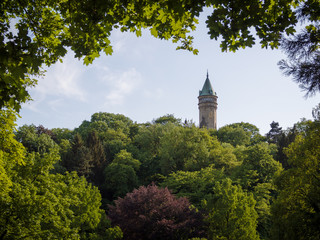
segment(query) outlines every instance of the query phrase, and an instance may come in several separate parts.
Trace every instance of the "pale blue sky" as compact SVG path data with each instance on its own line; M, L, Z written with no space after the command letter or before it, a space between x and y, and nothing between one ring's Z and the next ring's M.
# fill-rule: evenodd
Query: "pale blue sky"
M213 87L218 96L218 127L237 122L248 122L257 126L262 134L269 132L271 121L277 121L285 129L291 126L302 118L311 119L311 110L320 102L319 94L312 98L305 99L304 94L290 78L283 76L276 63L285 56L278 50L263 50L258 46L233 53L222 53L219 47L219 42L210 39L204 24L206 18L202 17L195 35L194 46L199 49L199 55L194 55L190 52L180 50L176 51L176 45L168 41L163 41L151 37L147 30L139 39L134 34L114 32L111 39L114 47L114 52L112 56L102 56L89 66L83 65L81 61L74 59L72 53L68 54L64 61L49 68L44 78L39 79L39 85L30 91L33 101L23 105L20 114L22 118L18 120L18 125L28 124L43 125L48 128L60 127L72 129L79 126L83 120L89 120L93 113L100 112L121 113L139 123L143 123L166 114L173 114L179 118L193 120L198 126L198 101L197 96L205 81L207 70Z

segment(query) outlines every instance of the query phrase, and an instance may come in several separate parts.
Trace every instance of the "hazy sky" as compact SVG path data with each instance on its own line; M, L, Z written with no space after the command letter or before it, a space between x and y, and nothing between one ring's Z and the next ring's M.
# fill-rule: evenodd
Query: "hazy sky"
M168 41L161 41L150 36L149 32L145 31L142 37L138 38L133 34L127 33L114 32L111 39L114 47L114 52L112 56L102 56L89 66L83 65L81 61L73 58L72 51L68 54L62 63L58 63L48 69L45 77L39 80L37 87L30 90L33 101L23 105L20 115L23 117L18 121L18 125L28 124L43 125L48 128L60 127L72 129L79 126L83 120L89 120L93 113L100 112L121 113L139 123L143 123L167 114L174 114L175 117L192 120L198 125L198 94L204 83L207 71L213 87L218 96L218 103L217 118L218 128L228 124L239 122L248 122L257 126L262 134L269 132L271 121L277 121L284 129L291 127L303 117L311 119L311 110L320 102L319 94L312 98L305 99L304 94L290 78L283 76L276 63L285 57L280 50L263 50L258 46L241 50L235 53L222 53L219 47L219 42L210 39L204 24L205 16L202 16L197 31L193 33L195 37L194 44L199 51L199 55L194 55L190 52L175 49L176 45Z

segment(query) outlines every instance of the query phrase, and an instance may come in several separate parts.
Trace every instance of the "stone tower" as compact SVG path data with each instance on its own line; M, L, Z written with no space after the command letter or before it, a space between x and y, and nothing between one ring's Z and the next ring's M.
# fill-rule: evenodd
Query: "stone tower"
M198 101L199 115L199 122L200 128L205 127L208 129L217 129L217 97L218 99L216 92L214 92L211 84L209 79L208 72L207 73L207 77L203 86L202 90L199 91Z

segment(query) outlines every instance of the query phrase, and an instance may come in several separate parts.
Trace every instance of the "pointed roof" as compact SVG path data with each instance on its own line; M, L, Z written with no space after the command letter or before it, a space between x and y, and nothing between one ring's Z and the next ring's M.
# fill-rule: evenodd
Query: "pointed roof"
M207 77L203 86L202 90L199 91L199 96L212 95L216 95L216 94L213 90L212 86L209 79L208 70L207 73Z

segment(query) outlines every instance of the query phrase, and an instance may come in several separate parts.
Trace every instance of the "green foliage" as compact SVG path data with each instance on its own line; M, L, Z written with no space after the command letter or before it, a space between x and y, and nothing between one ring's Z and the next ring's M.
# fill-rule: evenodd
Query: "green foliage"
M320 91L320 83L319 78L320 66L319 62L320 58L320 53L319 49L320 45L320 36L319 38L320 31L319 20L320 22L319 14L319 10L313 11L315 10L311 8L319 9L320 5L318 1L307 1L309 5L310 9L307 10L302 7L301 12L302 17L304 22L307 19L310 12L314 12L312 14L316 19L311 24L306 26L304 30L300 33L289 39L283 39L281 43L281 47L288 56L288 60L282 60L278 62L278 64L283 73L288 76L292 76L294 81L299 84L299 86L302 90L306 92L306 97L312 96Z
M268 144L264 143L260 143L253 146L248 147L244 152L244 159L242 165L237 169L235 171L233 176L238 180L241 186L245 189L251 190L259 183L271 183L274 177L278 175L282 171L282 167L280 163L274 160L272 156L271 150Z
M91 116L91 123L96 122L101 122L99 121L106 123L109 129L110 128L115 130L122 129L125 134L129 134L129 128L133 123L131 119L121 114L116 114L101 112L97 113L96 113Z
M179 119L175 118L173 114L169 114L165 115L154 120L153 119L153 123L158 124L166 124L170 122L177 125L181 125L181 119Z
M259 236L256 231L258 215L255 210L255 201L252 194L248 194L242 191L241 187L236 185L232 185L232 181L228 178L216 183L213 189L214 193L207 203L207 207L209 211L209 215L207 221L209 224L209 239L231 239L235 240L237 239L242 240L255 239L259 239Z
M97 186L99 186L103 184L104 180L103 171L107 163L105 154L103 146L96 132L94 131L89 134L89 135L87 139L86 145L90 152L91 157L92 155L92 159L91 166L92 164L91 173L89 179L92 182Z
M0 210L1 214L0 223L0 239L101 239L110 236L106 239L118 239L121 234L119 229L110 230L110 224L106 221L102 223L105 212L100 209L101 201L101 196L97 188L88 183L83 177L79 177L75 172L63 175L57 174L51 174L50 171L59 159L59 150L56 144L53 148L43 148L46 150L27 153L23 145L13 138L15 114L11 110L1 111L0 132L1 136L0 147ZM103 224L104 231L100 232L101 224Z
M200 208L203 199L207 199L209 195L213 193L212 188L215 184L217 182L226 177L223 172L223 171L215 169L213 166L209 166L209 167L201 169L200 171L178 171L170 174L160 186L164 187L168 187L176 196L183 197L187 197L190 201L190 202Z
M24 125L14 134L15 112L3 109L0 113L0 211L2 215L0 222L0 239L7 239L113 239L119 239L123 236L119 227L110 228L110 223L101 209L101 197L98 186L103 197L104 206L118 197L124 196L142 184L149 184L153 180L180 197L187 197L191 203L207 216L207 220L203 222L196 220L198 233L192 236L203 237L203 229L207 229L208 239L277 239L319 239L319 175L319 120L314 122L303 120L286 131L282 131L276 124L268 139L271 144L264 140L255 126L247 123L239 123L228 125L217 131L209 131L190 125L184 125L164 119L157 123L135 124L128 118L122 115L103 113L93 114L91 121L84 121L79 128L74 131L63 129L48 130L41 126L37 127ZM152 208L150 217L145 211L135 223L143 219L141 226L135 226L130 219L123 222L126 228L137 227L144 230L147 237L142 239L160 239L165 231L171 236L166 239L186 239L193 237L185 232L181 235L177 234L185 223L192 224L188 215L177 225L173 224L174 220L166 218L148 228L145 220L153 222L155 209L160 205L161 213L168 211L157 201L157 206ZM287 154L291 168L283 171L276 152L280 149ZM135 205L132 210L135 215L142 205ZM153 198L157 191L151 191L147 200ZM133 234L130 239L139 238ZM277 188L273 185L276 178ZM181 206L175 205L174 211ZM123 237L129 238L126 232ZM225 139L222 143L217 139ZM76 171L69 173L65 170ZM60 156L63 160L59 163Z
M55 128L51 129L51 130L55 137L54 138L54 139L59 145L62 140L67 140L71 141L73 138L73 131L69 129L65 128Z
M0 199L5 199L9 198L8 194L12 189L13 184L10 175L13 167L17 165L24 165L25 163L24 159L26 152L22 144L17 141L14 137L15 124L16 118L16 113L12 110L9 109L5 110L0 110Z
M112 163L106 167L104 171L105 179L105 183L103 187L104 191L106 191L109 199L115 199L115 198L120 196L122 197L127 193L131 191L136 187L138 186L138 178L135 171L133 167L122 164L116 163Z
M115 157L112 163L125 165L128 166L132 167L135 171L138 171L141 164L140 161L133 158L131 153L129 153L125 150L121 150Z
M89 148L86 147L83 141L81 136L78 134L76 134L72 143L70 151L66 156L62 163L65 168L69 171L78 171L76 172L80 175L78 176L84 176L89 179L90 178L92 174L93 162L93 157L91 153Z
M270 47L273 49L278 47L281 34L291 35L295 32L294 26L296 25L297 21L294 9L298 3L294 1L282 1L278 0L272 1L252 0L244 2L239 0L233 1L221 0L223 1L211 0L206 2L208 7L212 7L213 11L206 22L209 30L209 34L211 38L217 40L219 36L223 38L222 42L220 46L223 51L235 51L240 48L251 47L254 45L256 40L254 34L260 39L261 46L265 48Z
M258 223L257 230L259 233L261 238L264 239L270 239L271 237L272 222L271 205L272 201L273 202L276 191L274 186L273 183L258 183L254 188L253 193L256 203L255 209L258 215Z
M215 167L222 169L223 168L224 169L226 174L230 174L233 172L234 168L240 165L242 161L237 159L237 157L234 153L235 149L234 148L231 144L227 143L222 143L222 144L215 138L213 138L214 146L211 148L210 153L210 159L213 163Z
M292 167L290 169L283 171L281 175L277 178L276 184L280 193L272 208L274 222L273 235L274 239L320 239L320 233L319 229L320 219L320 209L319 205L320 197L320 172L319 174L320 164L319 160L320 158L320 127L318 121L307 125L306 133L298 135L295 140L287 149L287 154L289 158L289 162Z
M99 112L101 113L96 113L91 116L91 121L85 121L74 131L81 135L83 139L87 139L90 133L95 132L98 136L104 148L107 162L111 162L116 154L121 150L126 148L131 141L129 137L132 130L133 123L131 119L121 114L117 114L107 113Z
M10 201L5 202L1 201L0 207L3 213L1 223L1 234L5 239L34 238L42 239L40 238L53 239L60 238L77 239L88 231L94 230L97 226L104 211L99 210L101 198L97 189L90 187L84 178L79 178L74 174L63 175L40 175L36 178L31 175L25 175L15 178L12 190L10 193Z
M57 147L57 145L51 137L51 136L45 133L42 133L38 132L37 127L33 125L22 125L24 126L18 128L18 130L15 135L17 140L23 144L26 149L30 152L36 152L43 153L47 152L51 148Z
M138 132L133 139L132 146L135 158L138 159L141 163L139 174L140 178L148 184L152 182L147 179L154 175L161 172L160 167L159 158L160 144L160 140L166 131L168 131L171 126L170 124L163 125L157 124L153 124L147 126L143 125L140 127Z
M239 145L244 145L246 146L254 144L263 141L264 139L259 133L259 129L255 126L249 123L246 123L242 122L240 123L236 123L228 125L225 126L220 128L217 132L217 136L219 140L219 141L232 144L235 147Z
M162 136L160 140L160 149L159 153L161 172L165 175L178 170L198 170L209 165L209 149L213 146L212 140L207 131L203 129L199 129L194 126L190 128L183 128L185 127L171 125L171 129Z

